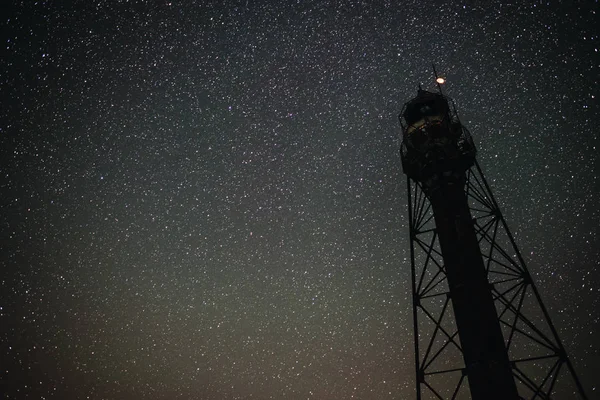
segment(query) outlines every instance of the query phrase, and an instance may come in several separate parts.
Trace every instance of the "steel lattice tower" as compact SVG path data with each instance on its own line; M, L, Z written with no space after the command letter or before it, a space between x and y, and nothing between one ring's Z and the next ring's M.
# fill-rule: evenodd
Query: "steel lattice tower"
M476 159L476 150L470 133L460 122L453 102L442 93L438 78L438 93L420 89L415 98L406 103L399 117L403 136L401 151L403 171L407 176L417 389L417 399L464 399L485 400L578 398L587 399L512 235Z

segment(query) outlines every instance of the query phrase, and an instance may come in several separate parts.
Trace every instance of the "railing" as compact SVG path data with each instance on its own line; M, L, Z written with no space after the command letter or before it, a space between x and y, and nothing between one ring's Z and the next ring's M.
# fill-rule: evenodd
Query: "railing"
M465 170L474 164L476 149L471 135L467 129L461 125L457 118L452 118L449 124L443 120L437 129L442 129L442 135L437 137L432 134L432 125L425 124L420 130L411 132L410 136L405 134L401 145L401 156L404 173L416 179L421 180L432 174L450 170ZM422 143L415 146L414 142L417 135L422 135Z

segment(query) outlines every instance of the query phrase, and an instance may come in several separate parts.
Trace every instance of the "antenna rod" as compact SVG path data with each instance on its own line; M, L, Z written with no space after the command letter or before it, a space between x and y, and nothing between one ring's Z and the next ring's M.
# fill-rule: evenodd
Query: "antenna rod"
M439 81L439 77L437 73L436 68L434 63L432 63L433 70L436 82L438 87L439 93L443 95L443 94L440 82Z

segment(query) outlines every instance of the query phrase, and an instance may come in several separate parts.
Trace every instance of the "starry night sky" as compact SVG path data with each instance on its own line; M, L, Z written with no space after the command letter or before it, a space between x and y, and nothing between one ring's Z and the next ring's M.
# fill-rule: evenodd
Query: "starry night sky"
M598 399L597 376L600 366L600 281L599 76L598 1L516 1L481 7L478 2L430 1L175 1L170 2L84 1L25 1L2 5L0 71L1 220L0 382L5 398L116 399L411 399L415 392L406 183L400 166L398 114L403 104L415 95L418 83L433 90L432 62L448 81L444 89L457 102L462 122L469 128L479 149L478 157L590 398Z

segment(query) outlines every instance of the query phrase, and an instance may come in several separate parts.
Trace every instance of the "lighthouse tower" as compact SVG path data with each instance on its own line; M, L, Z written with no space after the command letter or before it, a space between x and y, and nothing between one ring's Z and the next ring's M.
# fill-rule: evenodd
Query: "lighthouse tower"
M441 90L442 79L436 75L439 90L431 91L419 89L417 95L404 106L399 117L402 130L401 156L403 170L407 177L417 389L417 399L452 399L467 398L482 400L576 398L587 399L549 316L476 158L476 148L469 132L461 123L453 103Z

